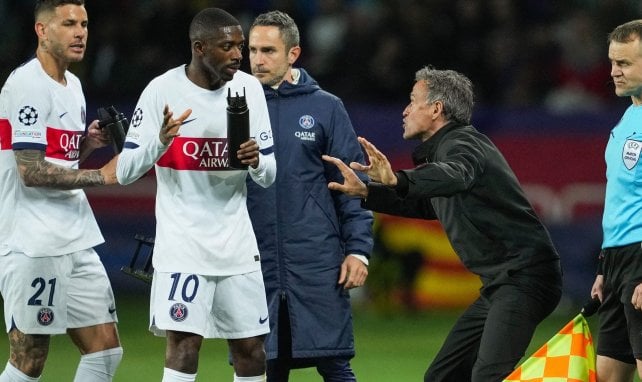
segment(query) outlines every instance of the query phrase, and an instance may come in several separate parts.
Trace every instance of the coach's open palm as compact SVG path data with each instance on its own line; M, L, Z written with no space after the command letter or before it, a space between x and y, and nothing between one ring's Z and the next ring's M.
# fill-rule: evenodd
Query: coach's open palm
M353 161L350 165L352 169L366 173L373 181L389 186L395 186L397 183L397 178L391 167L391 165L386 156L371 143L363 137L359 137L358 140L368 155L368 161L369 165L363 165Z
M341 159L327 155L322 155L322 159L337 166L341 173L344 179L343 185L337 182L328 182L328 189L339 191L352 196L359 196L363 198L367 197L368 191L367 187L350 167L347 166Z

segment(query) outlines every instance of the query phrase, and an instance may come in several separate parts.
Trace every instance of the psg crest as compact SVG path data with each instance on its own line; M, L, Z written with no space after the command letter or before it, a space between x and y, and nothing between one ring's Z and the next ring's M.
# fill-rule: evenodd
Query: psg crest
M188 314L188 310L186 306L184 304L180 303L175 303L170 309L170 316L174 321L179 322L184 321L186 318Z
M53 322L54 318L54 314L52 310L48 308L41 308L38 312L37 316L37 320L40 325L47 326L51 324Z

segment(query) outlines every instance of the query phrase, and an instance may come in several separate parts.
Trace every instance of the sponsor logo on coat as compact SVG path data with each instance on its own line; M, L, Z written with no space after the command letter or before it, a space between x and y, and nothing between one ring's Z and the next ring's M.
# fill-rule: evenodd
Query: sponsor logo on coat
M314 127L315 121L313 117L309 115L304 115L299 118L299 125L304 129L308 130ZM316 139L315 132L311 131L296 131L294 136L303 141L315 141Z
M624 145L622 153L622 157L625 167L629 170L636 166L640 158L640 152L642 148L642 142L634 140L627 139Z
M313 117L309 115L304 115L299 118L299 124L302 128L307 129L314 127L315 123L315 121Z

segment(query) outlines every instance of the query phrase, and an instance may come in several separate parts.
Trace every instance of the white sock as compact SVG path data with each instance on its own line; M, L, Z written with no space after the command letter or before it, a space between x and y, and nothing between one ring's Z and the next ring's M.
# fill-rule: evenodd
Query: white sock
M111 382L117 368L123 356L123 351L122 347L120 347L83 355L82 356L75 375L74 382Z
M164 368L163 378L161 382L195 382L197 374L188 374L184 373L168 368Z
M0 382L36 382L40 380L40 377L33 378L26 375L18 369L16 368L8 362L4 370L0 376Z
M257 376L245 377L240 377L235 374L234 375L234 382L265 382L266 380L266 374L261 375Z

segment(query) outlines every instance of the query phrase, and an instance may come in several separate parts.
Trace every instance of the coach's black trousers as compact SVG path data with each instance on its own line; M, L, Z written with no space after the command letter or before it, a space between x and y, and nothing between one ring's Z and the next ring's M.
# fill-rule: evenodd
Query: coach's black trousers
M556 262L556 266L540 266L527 272L518 272L505 278L506 281L488 288L482 288L480 297L462 314L447 337L442 347L423 377L425 382L501 382L515 367L526 351L537 325L555 309L561 297L561 273Z

